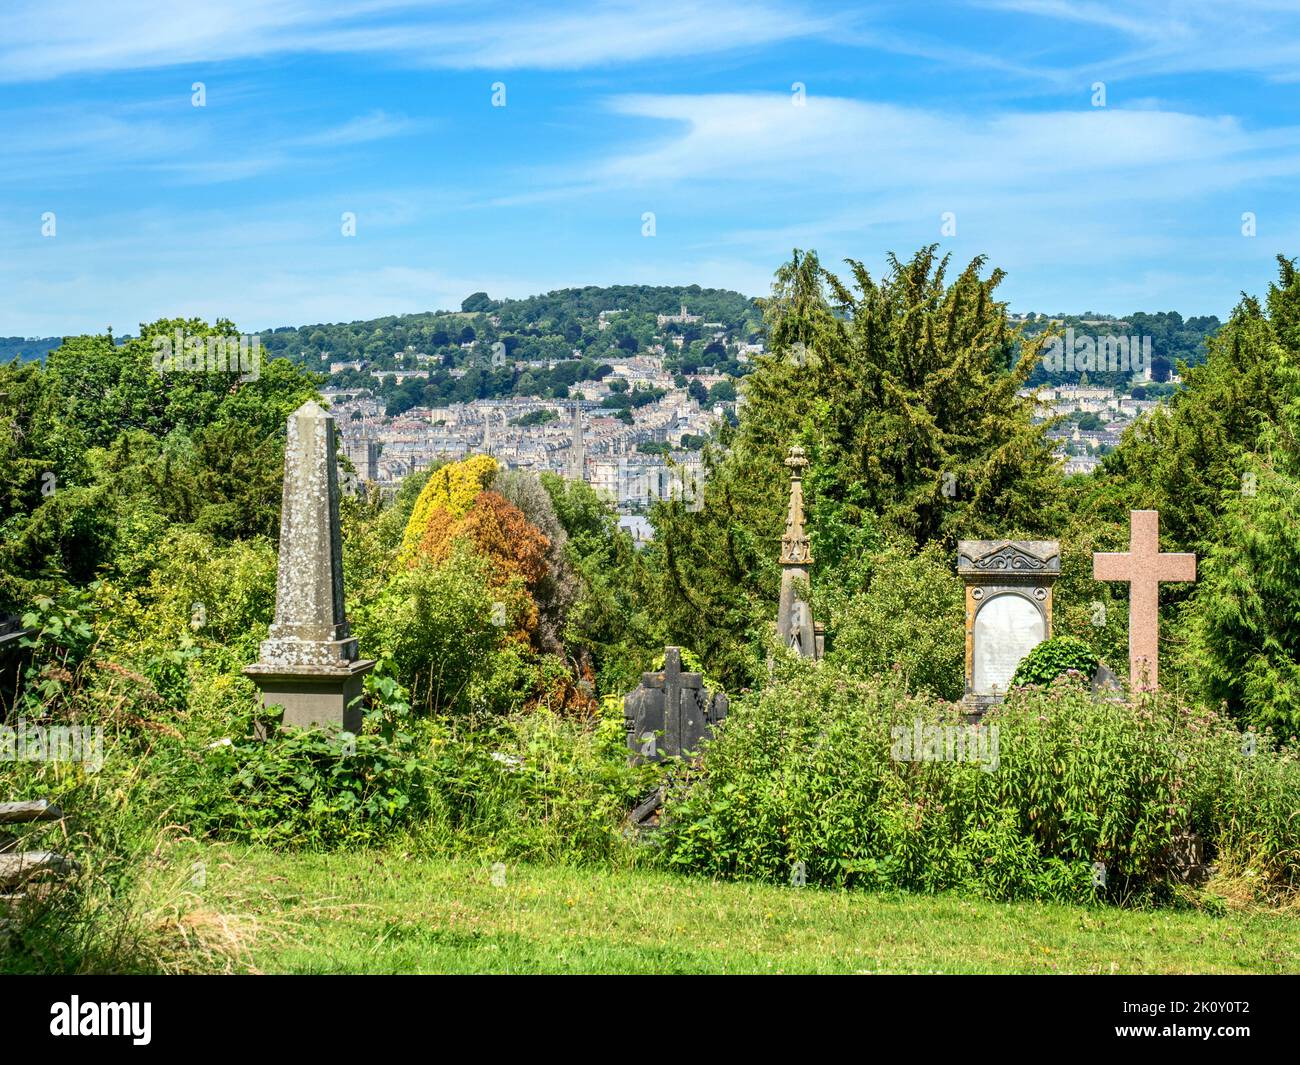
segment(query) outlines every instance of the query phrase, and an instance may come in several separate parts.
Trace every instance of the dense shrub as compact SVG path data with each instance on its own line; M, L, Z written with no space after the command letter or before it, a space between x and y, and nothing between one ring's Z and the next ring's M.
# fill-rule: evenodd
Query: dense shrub
M174 817L206 836L229 841L308 849L379 846L398 840L442 853L480 853L494 857L572 862L606 860L631 851L623 832L626 811L656 784L658 768L628 766L620 707L611 707L597 720L568 719L538 708L508 716L431 717L412 714L408 695L384 662L366 679L366 722L360 736L326 730L279 730L263 742L247 738L247 729L188 751L186 786L177 796Z
M910 739L931 727L961 725L958 708L908 695L896 679L868 683L825 668L797 667L760 694L736 700L697 774L670 798L666 815L665 860L671 867L725 877L787 880L797 868L809 882L932 891L957 888L996 898L1125 899L1165 896L1171 884L1170 848L1179 832L1198 831L1214 855L1236 868L1248 862L1264 883L1293 886L1300 869L1300 828L1281 812L1300 808L1300 778L1294 752L1274 753L1263 740L1250 756L1242 754L1242 736L1211 714L1191 714L1167 700L1131 704L1093 699L1081 684L1062 684L1019 692L985 718L980 761L908 760Z
M364 734L357 737L328 730L288 730L265 742L247 741L220 745L205 753L215 786L192 811L195 822L215 837L259 844L313 848L375 845L383 842L394 830L425 809L428 767L420 761L414 738L404 733L394 738Z
M435 794L432 812L416 837L426 846L445 852L475 852L498 858L576 863L603 862L629 863L637 859L634 843L626 833L626 812L656 786L662 772L659 766L629 767L620 705L594 723L539 710L518 714L487 727L454 721L445 740L434 749L433 767Z
M392 574L367 600L356 603L351 625L368 654L393 661L417 708L430 713L503 712L519 704L535 684L535 669L527 659L527 644L508 637L529 608L526 592L520 587L493 590L488 563L462 543L439 565L423 562Z
M881 674L898 667L912 689L947 698L959 698L963 689L963 587L943 552L932 546L915 555L897 546L875 552L862 565L870 573L866 588L851 595L831 588L823 597L830 614L829 637L831 657L845 669L863 675Z
M1018 664L1011 681L1011 686L1044 685L1071 671L1075 671L1085 678L1091 678L1098 668L1098 657L1083 640L1069 636L1060 636L1038 643Z
M1252 491L1240 493L1225 509L1219 540L1201 560L1199 582L1180 619L1189 637L1182 664L1191 688L1210 705L1226 704L1232 715L1259 728L1270 727L1283 736L1300 736L1300 535L1300 478L1262 464L1245 474Z

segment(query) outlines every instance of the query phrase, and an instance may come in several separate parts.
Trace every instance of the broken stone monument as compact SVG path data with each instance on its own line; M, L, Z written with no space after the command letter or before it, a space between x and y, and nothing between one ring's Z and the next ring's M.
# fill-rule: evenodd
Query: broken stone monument
M983 540L958 542L958 572L965 583L966 663L964 704L975 713L1003 700L1018 664L1033 647L1051 637L1052 586L1060 574L1060 553L1058 541Z
M796 445L791 447L785 463L791 470L791 486L786 528L781 543L780 563L782 570L776 634L781 644L804 658L821 659L824 648L824 628L814 621L811 609L804 597L813 560L805 524L802 489L802 471L808 461L802 448Z
M1158 636L1159 584L1163 582L1190 582L1196 580L1196 556L1192 553L1159 553L1159 512L1152 510L1130 511L1130 550L1126 553L1094 553L1094 579L1101 581L1127 581L1130 586L1129 634L1130 656L1129 687L1135 691L1158 689Z
M352 733L360 732L362 713L358 702L364 676L375 662L359 659L357 641L351 636L344 609L335 418L311 400L289 416L286 448L275 618L260 649L259 661L243 670L259 686L264 706L284 706L283 726L300 727L337 726Z
M728 704L725 693L712 694L704 687L701 673L682 672L680 647L665 647L664 669L660 672L643 674L640 686L624 698L624 716L632 758L658 762L666 757L682 757L697 753L702 740L712 737L712 727L725 718Z

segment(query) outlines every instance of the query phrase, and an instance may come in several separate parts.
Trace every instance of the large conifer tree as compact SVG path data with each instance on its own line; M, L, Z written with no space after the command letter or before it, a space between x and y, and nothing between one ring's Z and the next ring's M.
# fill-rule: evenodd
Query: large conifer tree
M875 281L861 263L850 261L850 285L822 267L813 253L799 253L778 272L771 297L764 302L769 351L744 381L740 425L714 460L704 509L696 514L664 507L656 550L662 554L665 603L671 636L699 650L718 672L753 670L761 660L763 626L772 611L778 577L777 555L789 477L783 463L789 445L800 442L814 457L806 482L817 574L851 575L864 552L884 537L904 539L916 548L934 541L949 549L962 536L1009 536L1050 530L1059 477L1041 426L1032 425L1032 402L1016 395L1036 363L1038 341L1024 342L993 295L1003 273L981 276L985 260L976 258L951 284L946 278L948 259L929 246L904 264L891 256L886 276Z

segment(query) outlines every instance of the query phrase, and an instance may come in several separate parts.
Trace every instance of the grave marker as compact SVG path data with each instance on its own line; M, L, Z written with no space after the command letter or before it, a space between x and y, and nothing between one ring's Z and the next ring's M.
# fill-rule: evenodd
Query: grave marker
M361 694L362 679L375 662L359 659L357 640L351 636L344 608L335 418L311 400L289 416L286 449L275 619L260 649L259 662L244 669L261 690L263 704L284 706L283 725L302 727L336 725L349 732L360 732L362 711L351 703Z
M1051 637L1052 586L1060 574L1060 553L1058 541L965 540L958 543L958 572L965 583L966 663L965 704L979 713L1005 696L1018 663L1035 645Z
M682 672L680 647L665 647L664 669L660 672L643 674L640 686L624 698L624 713L629 747L634 756L654 761L696 753L702 740L711 737L713 725L726 717L727 699L724 693L710 694L704 686L701 673Z
M1192 553L1159 553L1159 518L1156 510L1130 511L1130 550L1126 553L1094 553L1094 579L1101 581L1126 581L1130 584L1129 599L1130 688L1135 691L1158 690L1159 584L1165 582L1190 582L1196 580L1196 556Z

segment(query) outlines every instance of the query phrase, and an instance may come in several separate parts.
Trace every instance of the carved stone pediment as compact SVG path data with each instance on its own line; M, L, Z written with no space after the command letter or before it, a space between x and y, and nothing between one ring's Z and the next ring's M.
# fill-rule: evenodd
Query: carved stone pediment
M984 576L997 579L1011 577L1052 580L1060 574L1060 553L1058 541L1029 541L987 540L983 541L960 541L958 545L958 573L968 579Z

